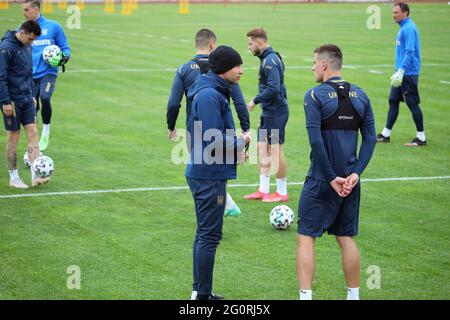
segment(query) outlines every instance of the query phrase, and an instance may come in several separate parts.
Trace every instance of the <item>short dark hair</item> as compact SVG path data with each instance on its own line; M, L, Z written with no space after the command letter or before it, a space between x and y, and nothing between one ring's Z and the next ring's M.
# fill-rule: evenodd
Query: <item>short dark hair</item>
M24 3L31 3L31 5L33 8L38 7L40 11L41 5L39 0L24 0Z
M33 34L36 36L40 36L41 34L41 29L38 23L34 21L26 21L20 26L19 31L22 30L27 34Z
M268 39L267 32L262 28L256 28L251 30L247 33L247 37L251 37L253 39L257 38L261 38L265 40L266 42Z
M195 40L195 47L198 49L202 49L208 47L209 45L212 41L216 41L216 36L213 31L212 31L208 29L201 29L196 33Z
M394 2L394 8L395 6L399 6L399 8L400 8L402 12L407 12L407 16L409 16L410 12L409 5L407 3L401 2L396 2L395 4Z
M343 59L343 55L341 49L337 46L333 44L324 44L326 45L322 45L314 50L314 53L316 53L319 55L323 55L331 66L332 69L339 70L342 68Z

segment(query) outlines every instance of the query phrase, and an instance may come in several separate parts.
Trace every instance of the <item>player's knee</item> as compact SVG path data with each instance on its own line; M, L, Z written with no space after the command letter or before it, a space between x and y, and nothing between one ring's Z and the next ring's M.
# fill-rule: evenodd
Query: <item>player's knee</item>
M389 97L389 104L391 108L398 108L399 106L400 101L397 98Z
M222 236L221 232L215 232L211 231L200 235L200 242L208 243L209 245L216 246L219 244L222 238Z
M348 236L336 236L336 239L339 245L343 248L348 248L356 246L356 244L353 238L354 237Z
M420 110L420 109L419 105L415 99L408 99L407 98L406 103L409 109L413 112L419 112Z
M42 106L50 106L51 100L50 102L51 98L51 95L47 94L45 94L41 96L41 100Z
M25 132L28 138L37 137L38 134L37 127L33 122L32 124L28 124L24 126Z
M266 168L270 168L271 166L271 158L266 156L262 157L259 158L259 163L261 167Z
M8 142L17 143L19 139L20 134L20 130L16 130L18 131L8 131Z

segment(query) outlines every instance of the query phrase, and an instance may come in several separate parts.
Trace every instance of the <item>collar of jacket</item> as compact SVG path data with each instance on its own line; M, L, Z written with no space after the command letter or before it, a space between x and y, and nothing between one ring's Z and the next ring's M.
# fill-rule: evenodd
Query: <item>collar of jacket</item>
M265 59L268 55L274 52L273 48L269 46L270 47L268 47L258 56L260 59L261 60Z
M46 20L44 16L42 15L41 14L37 20L36 18L36 22L39 24L40 24Z
M207 54L197 54L193 57L196 58L207 58L210 56Z
M5 34L1 40L7 40L18 45L18 46L23 47L24 45L17 39L16 34L17 32L12 30L8 30Z
M405 25L405 24L409 22L410 18L411 17L408 17L406 18L399 23L400 27Z
M216 86L216 89L221 92L228 95L231 93L231 84L227 81L222 78L218 75L210 70L207 74L209 76L217 82L218 86Z

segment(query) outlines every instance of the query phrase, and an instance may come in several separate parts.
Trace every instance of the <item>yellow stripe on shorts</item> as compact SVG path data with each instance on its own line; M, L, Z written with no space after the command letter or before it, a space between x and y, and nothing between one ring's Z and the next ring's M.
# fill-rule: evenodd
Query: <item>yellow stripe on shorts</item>
M45 87L45 92L48 93L50 91L51 87L51 82L47 82L46 89Z

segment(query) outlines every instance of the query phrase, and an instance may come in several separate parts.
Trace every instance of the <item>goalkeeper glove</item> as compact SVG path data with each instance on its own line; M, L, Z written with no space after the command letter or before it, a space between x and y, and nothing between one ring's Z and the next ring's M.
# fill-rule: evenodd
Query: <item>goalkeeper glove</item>
M400 87L402 83L403 79L404 71L403 69L399 68L396 73L392 75L390 79L391 79L391 86L395 87L396 88Z
M68 62L69 58L62 53L62 51L57 55L56 55L51 58L50 57L49 64L53 67L57 67L65 64Z
M61 59L62 57L62 52L60 52L56 55L52 56L49 60L49 64L53 67L58 67Z

